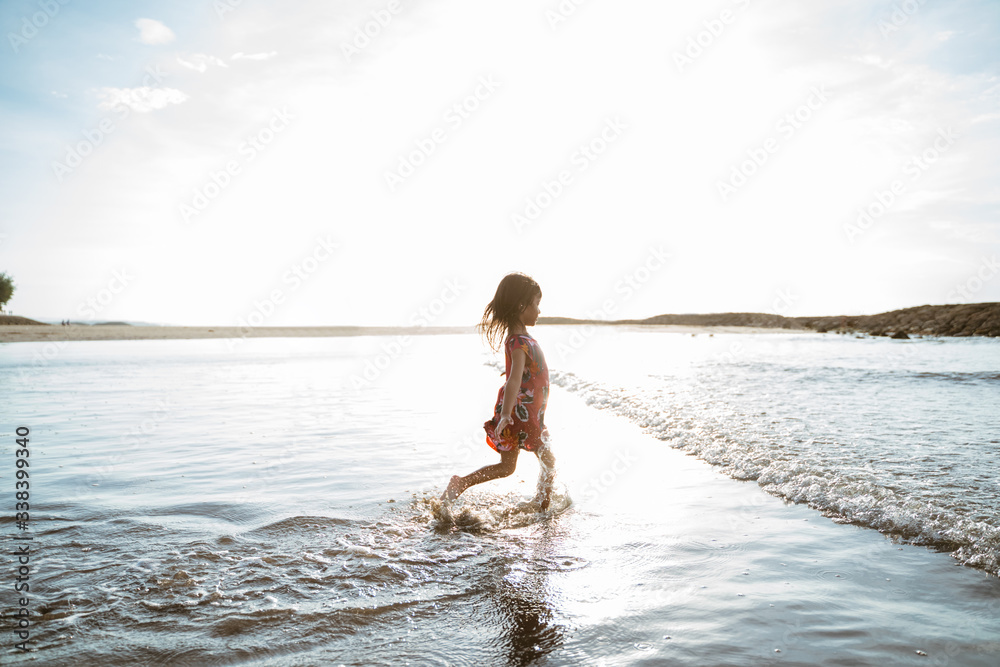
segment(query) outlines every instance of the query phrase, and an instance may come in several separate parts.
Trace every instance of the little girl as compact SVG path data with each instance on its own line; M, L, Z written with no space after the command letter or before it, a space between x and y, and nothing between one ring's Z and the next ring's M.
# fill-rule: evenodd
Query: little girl
M537 341L527 334L526 328L535 324L540 311L541 288L533 279L520 273L510 273L502 279L492 301L488 304L478 327L493 349L498 351L498 343L504 340L506 384L499 389L493 417L484 424L487 443L502 456L499 463L484 467L466 476L453 476L441 500L453 501L470 486L509 475L514 472L520 448L535 453L540 461L539 500L542 511L548 510L553 484L555 459L548 444L548 432L544 424L544 415L549 391L549 377L546 362Z

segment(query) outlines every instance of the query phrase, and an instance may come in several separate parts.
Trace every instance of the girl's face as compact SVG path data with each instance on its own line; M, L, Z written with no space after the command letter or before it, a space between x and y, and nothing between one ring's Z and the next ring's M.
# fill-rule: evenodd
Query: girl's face
M539 308L541 296L540 294L536 294L532 300L526 305L520 316L521 323L527 327L535 324L540 313L540 308Z

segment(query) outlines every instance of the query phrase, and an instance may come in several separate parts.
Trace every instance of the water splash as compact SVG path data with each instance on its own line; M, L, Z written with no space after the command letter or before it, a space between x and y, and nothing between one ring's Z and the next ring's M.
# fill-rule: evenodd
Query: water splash
M539 494L529 501L514 493L500 495L485 493L467 493L454 501L448 502L435 497L422 497L414 500L414 505L431 528L439 533L462 532L477 534L520 528L535 524L566 511L572 506L572 499L564 487L559 485L553 490L548 510L542 511Z

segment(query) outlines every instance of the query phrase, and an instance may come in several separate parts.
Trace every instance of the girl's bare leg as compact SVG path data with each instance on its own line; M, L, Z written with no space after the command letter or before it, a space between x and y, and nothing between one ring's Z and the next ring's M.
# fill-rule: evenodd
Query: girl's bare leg
M500 452L501 458L500 463L486 466L466 476L453 476L446 490L441 496L441 500L453 500L463 493L468 487L491 480L508 476L515 471L519 450L516 446L509 452Z
M538 485L539 487L540 505L542 512L548 509L554 484L555 468L555 458L549 446L545 445L535 451L539 461L540 465Z

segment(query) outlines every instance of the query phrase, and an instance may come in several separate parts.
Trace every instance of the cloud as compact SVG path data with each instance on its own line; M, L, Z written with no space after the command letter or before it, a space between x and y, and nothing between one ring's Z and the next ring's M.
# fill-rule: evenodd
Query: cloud
M247 54L239 52L232 55L231 59L234 60L244 59L255 60L265 60L273 57L277 55L277 51L273 51L265 53Z
M54 90L50 93L54 96L62 99L67 98L67 95L63 93L60 93Z
M98 92L103 101L98 105L100 109L108 110L120 105L124 105L135 111L144 113L163 108L171 104L179 104L188 99L187 95L181 91L173 88L153 88L144 86L135 88L103 88Z
M214 65L222 67L229 67L224 61L217 57L204 54L194 54L189 56L185 59L180 57L177 58L177 62L183 66L201 73L207 71L209 65Z
M110 61L112 61L115 59L111 56L106 54L101 53L96 56L99 59Z
M175 40L175 35L172 30L160 22L152 19L141 18L136 20L134 25L140 30L140 35L139 40L145 44L152 45L166 44Z

